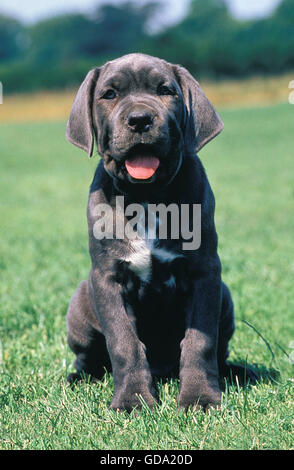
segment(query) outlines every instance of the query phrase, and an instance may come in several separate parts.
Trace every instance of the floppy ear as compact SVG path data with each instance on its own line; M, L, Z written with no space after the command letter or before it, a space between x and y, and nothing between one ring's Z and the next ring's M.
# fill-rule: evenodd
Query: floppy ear
M94 137L93 136L92 110L93 98L95 87L99 75L100 69L96 68L89 72L80 87L75 98L66 127L66 137L68 141L87 152L88 156L91 157L93 152Z
M183 67L176 65L174 71L179 84L180 84L183 94L186 106L186 141L191 150L197 152L207 143L219 134L222 130L224 126L220 117L205 95L199 84L187 70Z

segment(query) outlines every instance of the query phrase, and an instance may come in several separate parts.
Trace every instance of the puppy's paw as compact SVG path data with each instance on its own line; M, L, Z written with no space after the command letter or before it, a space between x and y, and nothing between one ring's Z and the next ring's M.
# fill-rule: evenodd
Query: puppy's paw
M218 375L218 371L213 368L199 369L193 368L195 369L182 369L180 380L180 392L178 398L179 407L186 410L190 407L197 409L202 409L206 411L210 408L219 408L221 403L221 391L219 387Z
M178 401L179 408L187 411L190 407L196 410L202 410L207 411L212 408L219 409L221 404L221 394L201 394L203 395L191 396L179 396Z
M144 401L150 409L153 410L156 400L154 396L148 392L137 391L139 392L128 393L122 393L116 394L113 398L111 405L111 409L118 411L127 411L129 414L133 410L140 411L143 406Z
M83 381L91 383L95 383L99 380L94 377L84 372L81 372L77 373L72 373L68 375L67 380L67 381L70 385L73 388L78 382Z

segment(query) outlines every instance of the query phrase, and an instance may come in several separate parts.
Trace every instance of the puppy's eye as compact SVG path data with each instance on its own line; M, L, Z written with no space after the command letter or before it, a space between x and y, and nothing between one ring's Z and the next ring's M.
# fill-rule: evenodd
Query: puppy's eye
M170 95L174 95L174 91L167 86L163 85L161 85L159 86L157 91L158 95L163 96Z
M111 89L107 90L103 95L102 98L105 99L110 100L116 98L117 95L115 91Z

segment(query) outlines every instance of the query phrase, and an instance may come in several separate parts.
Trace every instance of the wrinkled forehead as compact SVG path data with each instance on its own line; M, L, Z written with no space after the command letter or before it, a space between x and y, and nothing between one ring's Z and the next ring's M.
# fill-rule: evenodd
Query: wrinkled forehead
M153 86L157 83L163 83L175 80L171 65L160 59L139 54L131 54L107 63L103 68L102 72L99 79L98 86L104 87L108 86L118 89L141 88Z

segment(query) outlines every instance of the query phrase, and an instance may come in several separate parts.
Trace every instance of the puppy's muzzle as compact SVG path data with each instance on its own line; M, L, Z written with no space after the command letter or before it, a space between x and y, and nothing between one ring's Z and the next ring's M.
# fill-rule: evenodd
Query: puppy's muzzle
M140 109L132 110L128 116L127 122L129 127L131 131L140 133L149 131L153 125L154 118L153 115L147 110L142 108Z

